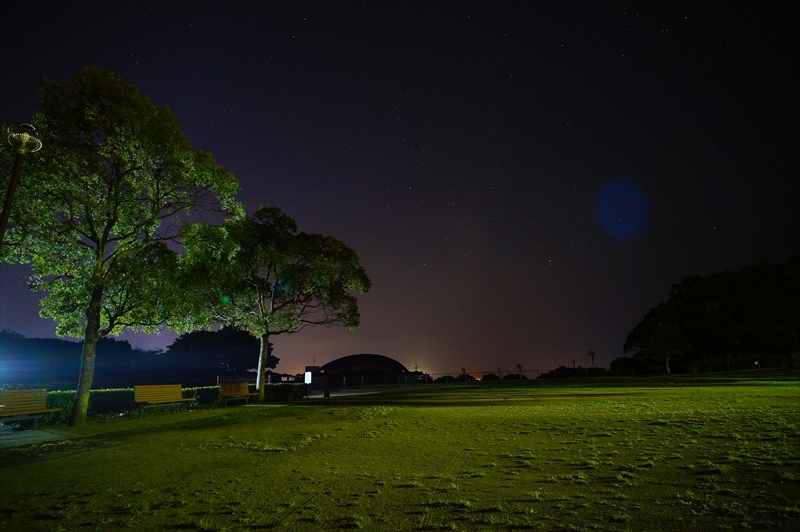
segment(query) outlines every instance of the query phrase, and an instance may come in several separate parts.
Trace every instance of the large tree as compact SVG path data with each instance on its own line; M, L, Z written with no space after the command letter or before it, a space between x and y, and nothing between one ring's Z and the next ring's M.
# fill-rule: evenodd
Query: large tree
M247 332L228 327L215 331L201 330L190 332L179 337L169 346L163 358L171 362L183 365L200 361L207 366L218 367L223 364L235 371L242 372L252 367L260 348L259 339L254 337ZM268 368L275 369L281 359L270 353L266 366Z
M260 340L258 371L259 402L265 401L263 372L266 366L270 336L296 333L305 327L318 325L356 327L360 320L356 294L367 292L371 287L370 281L359 261L356 252L335 238L316 234L297 233L297 224L279 209L261 207L250 217L226 220L222 226L199 224L185 227L183 238L187 251L187 262L192 265L196 276L214 280L194 294L206 301L206 311L195 316L199 321L208 318L224 326L245 330ZM188 308L199 308L198 304Z
M649 311L642 320L627 337L623 348L625 353L633 351L638 358L644 356L655 361L664 362L667 373L671 373L670 359L687 351L689 342L684 336L681 315L676 308L674 301L670 299Z
M41 316L57 320L57 334L84 338L76 399L68 424L73 425L84 423L95 365L96 344L100 337L119 334L125 329L153 331L165 325L181 328L173 319L177 298L177 256L164 242L176 239L185 213L197 209L240 212L242 208L231 199L239 184L232 174L216 164L210 154L193 150L169 108L156 106L148 97L139 94L137 87L116 79L108 69L87 68L68 84L46 79L40 84L41 110L32 122L42 134L45 149L37 157L26 160L25 171L15 202L2 251L4 261L30 263L35 274L30 287L50 293L42 302ZM2 163L8 169L11 156L5 155Z
M633 352L635 358L663 361L670 372L670 358L703 360L707 369L711 367L710 360L715 358L731 370L733 357L756 359L767 356L785 356L797 352L800 347L800 263L799 256L784 263L775 265L765 262L736 271L725 271L703 277L697 276L685 277L671 288L668 298L647 313L639 324L628 334L623 348L625 353Z

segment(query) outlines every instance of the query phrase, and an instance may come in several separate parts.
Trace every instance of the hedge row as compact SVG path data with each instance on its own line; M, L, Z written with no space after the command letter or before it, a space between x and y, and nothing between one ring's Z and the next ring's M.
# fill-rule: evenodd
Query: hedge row
M134 400L134 388L122 388L120 389L101 389L91 390L87 415L92 419L125 415L139 410ZM43 415L39 421L40 424L53 424L66 422L71 412L76 391L49 391L47 395L47 408L61 408L61 411ZM182 388L182 397L195 399L188 404L188 408L211 408L225 405L224 401L219 395L219 386L214 386ZM265 386L265 401L285 401L304 397L307 389L305 384L278 384ZM253 384L249 389L254 394L257 390Z

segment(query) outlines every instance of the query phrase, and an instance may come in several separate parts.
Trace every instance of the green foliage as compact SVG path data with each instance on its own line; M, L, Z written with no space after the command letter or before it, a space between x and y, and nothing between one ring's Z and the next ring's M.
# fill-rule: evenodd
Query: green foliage
M181 233L187 250L186 270L193 280L214 279L214 283L193 282L194 289L182 296L193 300L187 307L196 311L186 318L200 328L215 322L227 327L246 331L261 342L258 369L259 378L268 364L269 335L296 333L305 327L318 325L356 327L360 320L356 295L368 291L371 283L359 261L356 252L334 238L317 234L298 233L296 223L279 209L261 207L252 216L226 220L223 226L201 224L185 227ZM260 378L259 401L265 400L264 381Z
M216 208L216 199L237 213L240 207L231 200L239 185L231 173L216 165L209 154L193 150L168 108L157 108L147 97L139 95L137 88L115 78L110 71L88 67L70 84L45 79L41 84L42 110L34 119L47 147L39 156L26 161L26 175L17 194L2 258L8 262L30 262L35 274L31 287L50 293L43 301L42 315L58 321L58 334L79 337L83 336L85 325L84 312L95 288L102 291L101 335L120 333L125 328L151 330L169 317L168 279L175 274L176 256L159 242L174 238L180 214L195 208Z
M201 387L182 388L182 398L194 398L198 406L210 406L214 404L219 395L219 386L205 386Z
M332 325L357 326L360 318L355 294L369 291L371 284L355 252L333 237L298 233L296 223L277 208L262 208L251 217L227 220L222 228L201 224L185 227L183 237L187 250L187 262L197 277L216 280L213 284L199 287L193 295L200 298L209 312L197 316L201 325L208 325L209 318L226 326L247 331L258 339L266 335L294 333L308 325Z
M152 332L166 325L183 331L190 325L174 310L187 303L182 300L177 255L163 243L175 239L183 213L200 208L242 213L242 208L231 199L239 183L207 153L193 150L168 107L157 108L149 98L140 95L136 87L115 78L109 70L88 67L69 84L46 79L40 84L41 110L33 120L47 148L26 162L26 175L18 190L2 255L3 261L29 263L34 271L31 288L49 293L42 301L41 316L56 320L58 334L84 338L82 366L72 423L81 423L85 418L95 358L94 346L98 338L128 329ZM11 156L5 155L0 162L7 169Z
M305 397L307 388L305 384L293 383L295 384L278 384L269 386L266 388L270 393L268 400L275 401L283 401L295 399L300 399Z
M98 389L90 391L89 406L87 414L90 419L96 419L111 416L115 417L120 415L138 411L139 407L134 400L134 388L121 388L117 389ZM48 391L47 396L47 408L62 408L60 412L49 413L40 418L39 423L45 425L64 423L68 420L72 410L76 391ZM225 405L219 394L219 386L183 387L181 397L196 399L191 407L208 408L221 407ZM306 384L277 384L266 386L267 401L278 402L304 398L306 393Z
M217 331L209 331L203 330L187 333L177 338L168 348L163 358L176 361L183 361L196 367L201 363L212 363L218 368L223 365L239 372L245 369L254 367L254 361L259 354L260 344L259 340L247 332L231 328L224 328ZM280 359L270 353L266 368L276 368Z
M71 412L74 401L75 391L52 391L47 393L47 408L61 408L61 412L55 412L44 415L39 421L40 424L49 424L66 422Z
M766 262L733 272L726 271L705 277L685 277L671 288L668 299L649 311L628 335L623 347L625 352L633 352L633 366L641 367L646 360L665 362L668 372L670 359L675 358L680 362L682 370L694 372L711 369L717 360L716 369L732 369L733 358L749 358L746 368L754 367L753 360L762 360L777 355L785 359L792 353L800 352L800 273L800 257L796 257L785 263L776 265Z
M133 389L129 388L121 389L102 389L92 390L89 399L89 406L87 414L91 418L96 418L130 412L136 409ZM48 414L41 418L40 423L47 424L66 423L72 411L76 392L72 391L48 391L47 396L47 408L61 408L61 411Z

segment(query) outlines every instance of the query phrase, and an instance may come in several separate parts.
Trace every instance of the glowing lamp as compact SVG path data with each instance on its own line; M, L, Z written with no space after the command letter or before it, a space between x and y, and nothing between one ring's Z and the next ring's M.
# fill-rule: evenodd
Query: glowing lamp
M12 125L9 129L7 140L11 146L15 148L16 152L24 154L36 152L41 149L42 145L39 135L35 127L30 124L23 123Z

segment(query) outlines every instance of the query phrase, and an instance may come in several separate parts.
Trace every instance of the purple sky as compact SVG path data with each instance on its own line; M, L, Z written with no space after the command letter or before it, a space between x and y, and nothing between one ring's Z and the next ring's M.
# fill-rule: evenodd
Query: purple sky
M358 330L312 329L274 341L281 370L291 372L353 353L380 353L430 372L538 369L591 362L584 354L593 349L601 366L620 356L626 335L683 275L703 275L769 260L778 263L800 253L800 191L798 115L796 4L723 2L613 3L332 2L24 2L3 3L0 27L4 77L0 98L0 122L27 122L38 108L37 84L44 76L67 82L89 64L107 68L161 105L170 107L195 147L210 152L241 181L240 199L251 213L260 205L280 207L296 220L301 230L334 235L357 251L375 287L360 299L362 323ZM0 326L31 336L54 336L54 323L38 318L37 298L17 281L28 273L24 266L0 266ZM137 346L165 347L175 335L129 337Z

